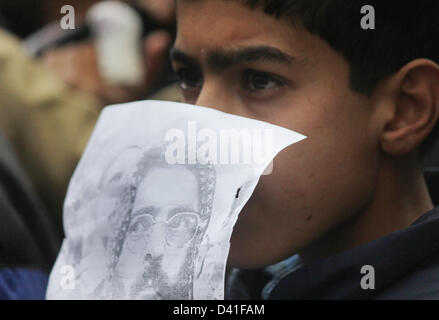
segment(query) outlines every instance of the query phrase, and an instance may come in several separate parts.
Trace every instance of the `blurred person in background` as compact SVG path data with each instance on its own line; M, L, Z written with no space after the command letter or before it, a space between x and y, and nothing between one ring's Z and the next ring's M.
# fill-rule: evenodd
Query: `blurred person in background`
M47 276L56 256L61 235L60 225L56 225L61 219L61 212L54 212L50 217L40 199L41 195L53 196L51 204L62 200L69 176L88 138L86 133L93 129L98 113L98 99L72 91L53 76L41 65L30 59L22 49L20 42L9 34L0 30L0 228L0 298L5 299L43 298ZM39 190L38 195L32 190ZM33 177L30 182L27 177Z
M145 98L168 99L178 101L179 97L174 87L160 91L157 81L165 70L168 49L172 42L172 36L168 31L157 30L146 35L139 46L142 54L142 66L146 71L141 81L135 86L118 86L104 81L99 66L99 59L93 37L43 52L40 58L34 58L24 49L19 37L28 35L30 30L23 28L14 35L13 25L21 20L7 15L8 10L1 10L0 31L0 229L0 299L23 298L39 299L44 297L47 275L53 263L62 238L62 206L69 180L93 129L101 108L108 104L126 102ZM151 10L150 14L162 24L172 23L174 2L170 0L143 0L136 4L144 10ZM73 5L80 18L94 1L74 1ZM60 18L59 10L62 5L59 1L37 1L41 8L53 8ZM21 6L23 14L39 12L29 10L35 3L17 1L15 9ZM0 8L5 7L5 1L0 1ZM33 26L39 25L34 18Z
M148 97L166 100L180 100L175 87L158 92L157 82L161 77L167 62L168 49L172 42L172 35L162 29L149 33L140 44L143 56L144 77L140 83L134 86L128 86L109 84L101 75L98 66L96 43L92 37L79 42L75 42L45 51L38 60L30 58L22 48L22 43L12 35L0 30L0 58L3 62L0 68L0 128L14 149L22 166L51 215L59 232L61 229L62 205L68 182L87 142L101 108L106 105L143 99ZM173 1L146 0L139 2L145 10L152 10L152 15L164 24L172 23L173 11ZM74 5L76 14L81 17L94 1L78 1L78 9L75 1ZM52 4L59 17L60 4L56 1ZM42 1L42 7L48 8L47 1Z

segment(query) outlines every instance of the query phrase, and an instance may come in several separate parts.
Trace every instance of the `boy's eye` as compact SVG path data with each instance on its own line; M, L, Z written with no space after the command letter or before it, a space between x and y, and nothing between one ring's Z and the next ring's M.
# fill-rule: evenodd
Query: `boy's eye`
M244 83L246 88L252 91L267 90L282 86L283 84L282 82L276 79L271 75L264 72L253 71L249 70L244 75Z
M176 71L179 79L180 85L180 86L183 90L198 89L202 87L202 77L199 73L186 68L183 68Z

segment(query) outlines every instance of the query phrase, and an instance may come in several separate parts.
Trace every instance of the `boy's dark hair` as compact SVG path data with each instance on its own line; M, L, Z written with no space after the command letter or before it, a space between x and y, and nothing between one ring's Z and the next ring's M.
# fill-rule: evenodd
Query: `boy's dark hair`
M325 41L335 50L344 56L350 67L350 78L351 88L356 91L367 95L371 93L378 83L386 77L397 72L403 66L412 60L419 58L426 58L439 63L439 1L433 0L419 0L409 2L390 0L239 0L252 8L261 8L266 14L281 18L286 18L294 25L302 26L309 32L318 36ZM362 29L360 22L365 14L361 14L361 8L365 5L372 5L375 10L375 30L366 30ZM431 148L439 133L439 129L437 125L425 142L421 150L423 154Z

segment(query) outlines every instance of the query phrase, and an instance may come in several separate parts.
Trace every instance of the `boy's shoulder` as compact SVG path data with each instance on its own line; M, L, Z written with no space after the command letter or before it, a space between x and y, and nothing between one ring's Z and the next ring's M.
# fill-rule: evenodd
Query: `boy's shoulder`
M283 279L272 291L270 298L325 299L430 299L439 298L439 274L435 271L439 270L439 208L436 208L424 215L408 228L392 233L381 238L339 254L306 266L292 273Z
M378 293L373 299L382 300L439 300L439 253L427 259L424 263L421 263L412 271L403 278L394 282L392 285Z

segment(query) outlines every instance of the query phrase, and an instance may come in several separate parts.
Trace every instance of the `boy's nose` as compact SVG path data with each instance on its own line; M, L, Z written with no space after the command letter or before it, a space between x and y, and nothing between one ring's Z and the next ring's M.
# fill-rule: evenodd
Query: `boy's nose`
M234 96L234 93L230 90L228 90L215 82L210 82L206 81L200 93L196 102L196 105L208 107L227 113L232 114L243 116L246 116L244 108L242 107L240 99Z

